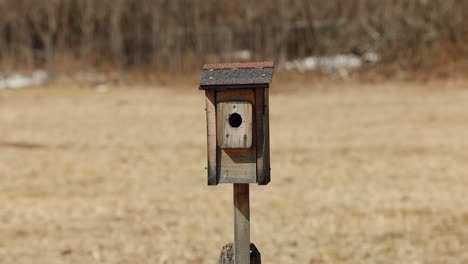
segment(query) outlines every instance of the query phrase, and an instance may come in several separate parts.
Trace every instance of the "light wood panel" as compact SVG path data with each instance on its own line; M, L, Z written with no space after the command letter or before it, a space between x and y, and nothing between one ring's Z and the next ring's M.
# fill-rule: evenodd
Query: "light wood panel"
M256 141L253 129L255 126L255 119L252 112L252 143L250 148L222 148L217 145L217 163L218 183L256 183ZM253 89L232 89L228 90L221 90L216 93L216 103L224 102L241 101L251 103L254 110L255 106L255 94Z
M226 101L217 103L217 132L218 146L222 148L248 148L252 147L253 127L252 104L247 101ZM236 121L239 121L239 124L232 124ZM235 120L237 116L240 120Z

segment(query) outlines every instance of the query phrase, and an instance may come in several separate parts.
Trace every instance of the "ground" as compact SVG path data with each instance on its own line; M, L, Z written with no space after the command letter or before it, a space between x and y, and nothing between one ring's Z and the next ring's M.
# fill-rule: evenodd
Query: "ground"
M206 143L204 96L193 84L175 88L169 85L149 87L111 87L107 90L87 87L48 87L0 91L0 263L216 263L223 244L233 241L232 185L209 187L206 183ZM251 186L252 240L261 252L263 263L442 263L468 263L468 84L463 82L436 82L428 84L398 83L369 84L347 83L328 84L315 83L289 84L278 82L270 89L272 181L268 186Z

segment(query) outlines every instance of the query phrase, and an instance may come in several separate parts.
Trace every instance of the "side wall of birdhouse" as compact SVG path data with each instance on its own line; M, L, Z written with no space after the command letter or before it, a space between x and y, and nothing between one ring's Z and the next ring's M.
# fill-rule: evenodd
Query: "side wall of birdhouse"
M269 128L269 88L255 88L256 108L256 126L257 148L256 154L257 156L257 181L259 185L267 185L270 181L270 151Z
M217 185L218 183L216 167L217 169L217 146L216 133L217 135L216 126L216 90L205 90L206 100L206 108L207 140L207 158L208 162L207 167L208 181L208 185Z

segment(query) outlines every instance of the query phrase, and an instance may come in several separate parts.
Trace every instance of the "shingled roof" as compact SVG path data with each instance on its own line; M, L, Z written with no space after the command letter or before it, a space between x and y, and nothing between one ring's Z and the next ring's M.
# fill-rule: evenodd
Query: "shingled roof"
M272 62L258 62L256 63L237 63L215 64L205 64L202 71L200 79L200 90L227 88L244 88L261 87L268 88L273 76L273 69L274 67Z

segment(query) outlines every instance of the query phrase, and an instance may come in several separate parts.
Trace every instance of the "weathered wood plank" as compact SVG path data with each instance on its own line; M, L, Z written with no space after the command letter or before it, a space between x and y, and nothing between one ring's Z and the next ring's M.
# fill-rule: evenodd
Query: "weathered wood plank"
M268 184L270 180L269 175L270 171L269 158L269 143L268 102L268 89L256 89L255 94L257 107L256 108L256 136L257 142L256 146L257 172L257 179L259 184L262 185Z
M250 218L249 195L249 184L234 184L233 191L234 189L234 259L236 264L250 264Z
M219 148L219 173L218 175L219 179L219 183L256 183L256 160L255 151L253 148L247 149L223 149Z
M216 174L217 170L216 153L216 106L216 98L214 90L205 90L206 100L206 109L207 131L207 151L208 163L207 167L208 179L208 185L217 185L217 179Z
M254 135L255 131L252 131L252 143L250 148L221 148L217 146L218 151L217 154L217 162L218 183L256 183L256 140ZM255 94L253 89L236 89L238 90L220 91L216 92L216 102L246 101L251 103L253 108L255 107ZM255 120L253 120L252 125L253 129L255 126ZM252 119L254 119L252 112Z
M264 115L265 109L264 104L265 106L264 99L264 88L260 89L256 89L255 91L256 109L255 114L256 112L256 136L257 142L256 157L257 169L256 173L258 182L264 181L265 172L264 155L265 150L264 129Z
M264 169L264 179L258 184L262 185L265 185L269 183L271 178L270 156L270 138L269 111L269 89L264 89L265 94L264 99L265 108L264 117Z
M229 90L221 90L217 92L216 97L216 101L218 102L229 101L244 100L248 101L254 105L255 103L255 97L254 90L252 89L233 89Z
M218 145L222 148L248 148L252 147L253 127L252 104L247 101L226 101L217 103L217 125Z

